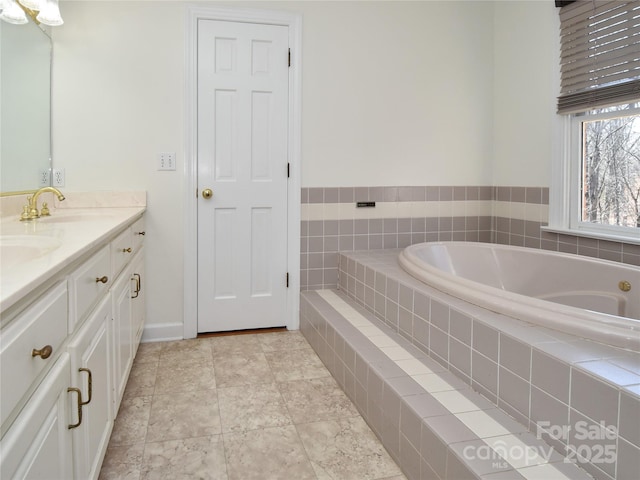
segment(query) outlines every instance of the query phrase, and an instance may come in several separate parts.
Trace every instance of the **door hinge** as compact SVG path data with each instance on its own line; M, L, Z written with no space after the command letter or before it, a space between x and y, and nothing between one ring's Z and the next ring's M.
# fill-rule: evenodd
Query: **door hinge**
M290 163L287 163L287 178L290 178Z
M289 288L289 274L287 271L286 276L286 287Z
M195 193L195 197L198 198L198 188L196 188Z
M288 65L290 68L291 64L291 49L288 49Z

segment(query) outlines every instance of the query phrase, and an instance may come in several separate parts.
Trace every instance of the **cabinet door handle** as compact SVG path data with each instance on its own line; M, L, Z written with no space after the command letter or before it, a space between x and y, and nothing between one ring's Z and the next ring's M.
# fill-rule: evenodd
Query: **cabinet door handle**
M108 278L107 276L104 276L100 277L96 277L96 283L101 283L106 284L108 282Z
M77 410L78 422L75 424L69 424L67 429L73 429L79 427L82 422L82 397L81 392L78 388L72 387L67 388L67 393L74 392L77 394Z
M134 299L138 297L139 295L138 283L138 279L133 277L137 274L132 274L132 278L131 276L130 280L135 280L136 284L135 290L133 292L130 296L131 299Z
M124 253L130 253L132 252L132 248L130 247L128 248L123 248L122 251Z
M80 401L80 406L86 405L90 403L92 398L92 372L87 368L79 368L78 371L81 372L86 372L88 375L88 398L85 402Z
M52 349L51 345L47 345L40 349L33 349L32 352L32 357L40 356L43 360L49 358L52 353Z
M136 288L135 292L137 296L132 298L136 298L141 290L141 275L137 273L133 273L134 278L135 276L136 284Z
M136 282L136 286L134 291L130 298L134 299L138 298L140 290L141 290L141 283L140 274L134 273L133 273L130 280L134 280Z
M141 231L139 232L135 232L136 235L140 235L144 236L146 233L146 231Z

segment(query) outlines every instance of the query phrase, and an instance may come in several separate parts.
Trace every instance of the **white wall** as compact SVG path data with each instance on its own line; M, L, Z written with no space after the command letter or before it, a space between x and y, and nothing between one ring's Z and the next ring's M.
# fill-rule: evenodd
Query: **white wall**
M486 184L490 183L492 98L492 5L484 2L321 2L303 5L304 22L303 117L303 186L417 185L434 184L453 185Z
M549 2L430 2L233 2L233 5L295 11L303 14L302 186L419 185L548 185L548 136L540 123L548 112L547 99L552 79L545 76L550 56L544 39L554 34L551 25L555 10ZM148 191L147 236L148 324L182 324L183 247L184 51L186 2L113 2L65 1L60 4L66 24L54 31L53 103L53 164L66 169L66 191L131 189ZM157 172L154 154L161 151L176 151L178 169L174 172ZM533 86L533 96L522 99L504 85L507 77L516 77ZM533 62L511 50L519 42L536 55ZM531 122L520 115L524 109L534 108ZM535 141L522 133L521 127L535 131ZM510 17L526 18L523 24L511 26ZM542 22L541 30L530 26L532 17ZM536 51L536 42L543 41L543 48Z
M494 38L495 45L494 108L494 157L492 163L493 185L525 186L550 186L551 161L553 156L554 129L558 128L555 114L556 100L559 89L558 71L559 57L558 43L559 15L552 1L499 1L495 3Z
M303 15L303 151L302 186L403 185L446 184L451 185L490 184L492 151L493 9L491 2L234 2L234 5L300 11ZM148 176L154 153L170 147L179 151L182 145L183 15L186 4L179 2L62 2L66 25L55 31L56 53L56 131L55 162L66 166L69 185L75 178L84 184L100 166L99 184L121 183L120 172L114 168L119 162L134 169L127 184L140 184L136 174Z
M149 324L182 323L183 295L183 231L182 222L183 176L182 172L183 126L183 76L184 42L182 6L167 3L139 4L120 2L63 2L61 8L65 24L54 32L53 91L53 164L66 169L66 185L63 192L95 190L147 190L146 236L147 318ZM158 172L155 167L155 153L164 151L178 152L178 169L174 172Z

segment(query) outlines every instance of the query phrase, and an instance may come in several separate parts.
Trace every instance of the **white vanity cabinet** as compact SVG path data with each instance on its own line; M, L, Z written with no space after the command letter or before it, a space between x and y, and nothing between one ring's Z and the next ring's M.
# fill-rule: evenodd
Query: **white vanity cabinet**
M32 298L28 293L16 306L0 333L0 355L2 382L0 403L2 435L0 442L0 478L69 479L85 480L98 478L119 404L126 385L144 323L144 298L141 287L144 281L143 236L133 232L144 232L144 221L140 218L110 235L85 255L47 280L48 289L39 292Z
M111 259L111 247L108 245L103 247L70 274L68 278L70 293L69 333L73 333L76 328L87 316L93 306L108 293L109 286L112 278Z
M72 463L72 433L69 427L71 421L70 412L77 407L79 396L73 391L69 392L69 356L66 352L59 355L56 362L21 412L18 418L2 439L0 451L0 479L67 479L74 478Z
M113 376L113 416L115 417L118 411L141 336L144 322L145 312L144 298L142 291L144 261L143 256L144 219L141 218L112 242L112 266L114 273L114 278L119 274L111 287L112 315L111 328L112 344L114 345L112 366Z
M144 327L146 316L145 287L146 283L144 261L144 249L139 245L138 251L131 263L131 279L133 283L131 297L132 326L133 338L134 357L141 339Z
M97 478L103 457L106 451L112 426L112 392L110 381L111 375L108 328L112 315L110 299L107 295L100 303L70 343L68 349L71 359L71 383L80 389L83 403L82 408L82 421L78 427L73 430L73 443L75 478L82 479Z
M32 393L34 386L46 371L51 368L62 349L67 336L68 298L67 283L63 279L28 306L18 318L0 332L0 377L2 385L0 403L0 422L3 426L14 418L21 402Z
M113 349L113 384L114 388L113 395L113 412L114 418L117 413L126 385L130 368L133 360L134 351L132 343L133 339L133 331L131 305L131 281L129 275L121 275L111 289L112 315L111 330Z

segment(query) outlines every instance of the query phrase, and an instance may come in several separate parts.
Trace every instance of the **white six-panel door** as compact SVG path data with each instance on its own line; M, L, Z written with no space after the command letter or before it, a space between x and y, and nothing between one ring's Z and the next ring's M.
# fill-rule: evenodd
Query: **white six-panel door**
M279 326L286 324L287 225L288 27L201 19L198 23L198 112L197 116L198 200L198 333ZM208 199L202 195L208 188L213 192Z

